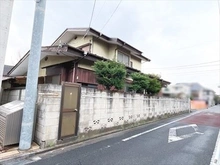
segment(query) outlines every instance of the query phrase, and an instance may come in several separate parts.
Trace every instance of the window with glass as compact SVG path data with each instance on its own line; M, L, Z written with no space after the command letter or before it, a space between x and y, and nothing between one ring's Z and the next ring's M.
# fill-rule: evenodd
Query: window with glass
M124 54L120 52L118 52L117 59L118 62L122 63L127 66L129 66L129 56Z

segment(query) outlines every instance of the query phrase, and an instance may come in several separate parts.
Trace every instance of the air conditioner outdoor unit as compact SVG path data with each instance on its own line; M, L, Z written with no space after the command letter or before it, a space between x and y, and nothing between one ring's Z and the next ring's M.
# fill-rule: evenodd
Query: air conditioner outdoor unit
M19 143L20 137L21 125L24 102L22 101L16 100L18 101L13 101L4 105L0 106L0 145L5 146Z

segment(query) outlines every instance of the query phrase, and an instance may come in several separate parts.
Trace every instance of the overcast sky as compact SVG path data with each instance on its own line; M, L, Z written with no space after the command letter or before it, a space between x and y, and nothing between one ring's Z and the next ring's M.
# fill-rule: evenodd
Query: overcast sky
M172 82L172 84L183 82L197 82L204 86L212 89L219 93L220 88L216 88L220 84L219 57L219 12L217 0L163 0L159 1L153 0L122 0L118 9L105 27L102 32L111 37L115 37L119 38L141 50L145 56L151 59L151 62L143 63L142 72L160 74L164 80ZM43 40L43 46L50 45L66 28L77 27L88 27L91 15L94 0L47 0ZM14 65L30 48L31 37L35 4L35 0L15 0L13 10L10 30L5 64L10 64ZM93 19L92 23L92 27L100 31L115 9L119 2L119 0L112 1L108 0L97 0ZM182 66L184 65L192 65L184 68L175 66Z

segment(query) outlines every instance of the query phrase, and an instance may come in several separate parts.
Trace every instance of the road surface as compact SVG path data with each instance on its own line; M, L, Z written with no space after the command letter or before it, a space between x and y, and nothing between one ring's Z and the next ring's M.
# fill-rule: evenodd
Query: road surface
M220 140L217 143L217 139L220 138L219 132L220 128L220 106L214 106L214 107L201 111L183 115L149 124L144 126L120 133L120 134L94 143L82 145L73 148L69 147L68 149L64 148L32 157L25 160L20 160L16 164L47 165L217 165L216 161L220 153L219 152L218 147Z

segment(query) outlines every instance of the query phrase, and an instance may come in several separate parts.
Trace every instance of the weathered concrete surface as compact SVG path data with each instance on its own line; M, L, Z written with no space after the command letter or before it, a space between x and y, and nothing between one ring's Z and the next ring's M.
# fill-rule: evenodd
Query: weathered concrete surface
M61 143L72 140L76 142L106 134L119 131L141 125L164 118L188 112L190 108L189 100L185 100L165 98L150 98L143 95L137 94L111 93L103 91L99 91L91 88L82 88L81 92L79 116L79 128L77 136L63 141L58 141L58 133L60 114L61 93L62 87L61 85L48 84L38 85L37 116L35 131L35 140L42 148L54 146L58 143ZM10 100L23 99L25 94L25 90L13 90L4 93Z
M3 91L1 100L1 104L3 104L13 101L17 100L21 100L24 101L25 93L25 89L23 88L19 88L15 89L7 90L7 89Z
M89 88L82 88L81 92L80 111L79 130L78 134L84 134L96 130L101 130L121 126L142 123L145 121L160 117L165 117L163 116L169 115L186 112L190 111L190 104L189 100L174 99L168 98L161 98L147 97L143 95L139 94L134 94L116 93L118 92L112 93L104 91L99 91L95 89Z
M46 85L39 85L38 93L37 108L37 117L35 135L35 141L42 147L40 148L49 147L54 145L57 143L58 135L58 130L60 113L61 93L61 87L62 86L58 85L44 84Z

